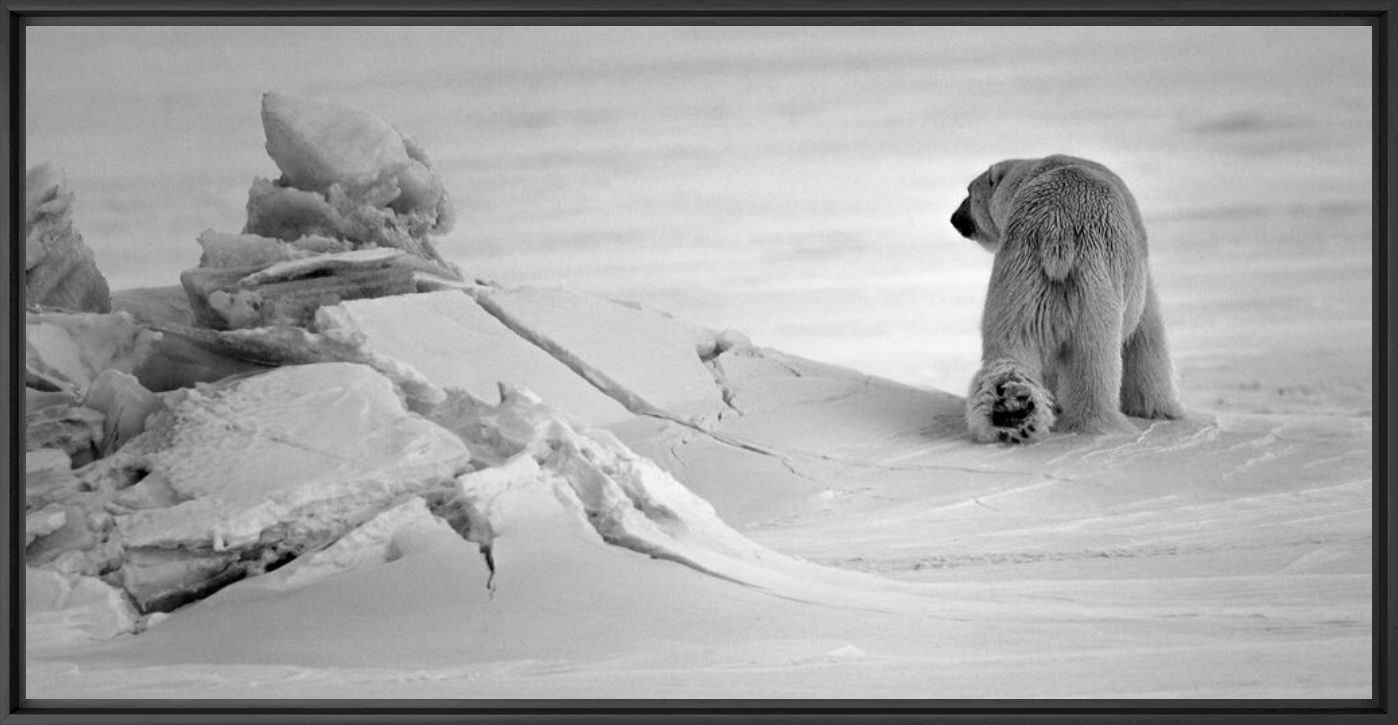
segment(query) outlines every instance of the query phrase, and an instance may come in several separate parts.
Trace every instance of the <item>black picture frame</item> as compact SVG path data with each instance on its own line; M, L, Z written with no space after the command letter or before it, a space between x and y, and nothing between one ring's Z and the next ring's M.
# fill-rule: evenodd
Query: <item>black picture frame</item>
M675 722L1112 722L1151 723L1228 720L1274 723L1395 722L1392 699L1394 627L1393 501L1389 494L1389 422L1395 401L1389 386L1394 314L1387 282L1395 276L1389 252L1396 204L1393 173L1398 130L1392 85L1395 53L1395 0L1341 0L1334 2L1291 0L1101 0L883 1L863 3L811 0L805 2L682 0L583 2L436 0L114 0L0 0L0 32L6 43L0 70L6 83L4 124L6 172L1 201L9 243L1 265L8 283L2 334L9 344L3 364L6 379L3 439L7 448L7 489L0 526L6 549L0 568L7 594L0 598L0 643L6 655L0 685L0 723L137 723L600 722L661 720ZM663 701L227 701L50 701L25 699L24 692L22 517L22 367L23 254L21 216L24 168L24 31L32 24L322 24L533 23L622 24L687 23L722 24L859 24L863 23L1032 24L1354 24L1373 28L1373 188L1374 448L1373 697L1358 701L1077 701Z

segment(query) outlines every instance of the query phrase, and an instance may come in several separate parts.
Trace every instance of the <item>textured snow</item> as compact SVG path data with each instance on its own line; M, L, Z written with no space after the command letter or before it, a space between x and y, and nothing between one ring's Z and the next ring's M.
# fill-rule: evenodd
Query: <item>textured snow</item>
M603 421L627 448L668 472L754 546L880 579L937 607L934 614L893 607L832 606L784 596L607 542L577 508L575 489L529 456L472 475L477 492L498 476L492 574L477 544L426 520L395 535L396 559L373 536L355 565L287 592L261 587L257 576L180 610L140 636L65 651L30 650L28 697L774 698L1365 698L1371 694L1373 373L1371 31L1363 26L692 27L29 28L26 157L62 162L79 193L82 229L100 242L102 270L122 285L166 285L196 251L188 242L205 227L236 228L243 211L223 194L269 166L245 141L261 133L246 104L296 65L299 82L401 121L431 143L445 185L467 199L459 232L438 242L473 277L508 285L563 285L598 297L640 300L701 324L739 327L767 349L704 358L730 408L700 430L654 414ZM969 179L993 159L1032 152L1076 151L1117 168L1139 196L1190 418L1112 441L1066 436L1016 450L971 445L952 413L960 392L979 362L977 322L991 260L945 222ZM571 343L556 352L614 394L632 393L619 368ZM238 57L238 73L168 75L170 59L216 68ZM574 331L606 339L609 314ZM171 146L201 149L198 155L149 153ZM481 390L511 373L484 371ZM289 192L277 208L304 209ZM149 103L152 82L170 103Z
M837 604L923 609L930 603L898 597L909 593L905 587L862 575L814 565L761 546L725 524L711 506L650 461L635 454L605 429L576 431L532 395L510 391L492 415L500 429L526 432L503 445L501 449L519 452L501 464L460 478L461 494L482 525L473 527L469 538L492 548L500 533L520 526L512 507L569 511L574 520L587 523L602 540L655 558L681 563L709 574L794 599Z
M30 693L42 697L598 697L1214 697L1369 696L1371 427L1368 417L1198 414L1175 423L1138 421L1138 436L1107 438L1058 434L1030 447L972 444L963 428L959 396L915 388L770 350L734 345L712 359L712 392L732 407L703 428L662 415L641 415L601 430L553 409L540 397L505 385L498 405L454 397L434 420L453 430L487 467L458 477L456 508L432 509L411 498L322 551L178 610L142 635L79 648L30 650ZM341 316L342 335L391 308L406 329L470 299L453 291L351 303L363 317ZM660 380L674 375L665 356L624 361L599 355L580 373L610 380ZM433 384L445 383L469 357L427 335L415 367ZM634 328L633 308L598 301L588 322L597 332ZM660 343L694 345L688 326L675 322ZM168 541L183 524L165 520L146 531ZM328 409L322 420L344 427L353 415ZM584 356L550 347L559 358Z

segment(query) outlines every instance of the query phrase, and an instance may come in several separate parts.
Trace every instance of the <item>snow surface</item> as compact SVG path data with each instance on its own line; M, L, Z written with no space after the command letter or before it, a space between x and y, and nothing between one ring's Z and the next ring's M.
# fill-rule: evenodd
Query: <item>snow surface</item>
M30 28L27 35L26 157L63 167L76 194L75 220L114 287L170 284L197 256L200 231L242 226L249 178L272 172L251 100L295 74L306 92L370 110L422 138L464 221L438 247L470 274L515 289L564 285L599 298L636 300L801 356L736 348L703 363L726 406L636 417L610 396L670 378L698 381L694 368L621 368L617 348L572 338L543 358L547 318L511 337L502 323L466 355L468 334L422 321L356 311L377 367L401 383L421 373L495 404L494 382L515 381L572 421L590 409L627 448L667 471L753 547L885 582L878 591L809 579L851 600L839 606L762 589L606 542L557 483L504 475L493 576L478 544L404 509L320 552L327 574L288 591L272 586L276 573L246 580L124 639L80 647L81 628L29 640L28 697L111 697L761 697L1368 697L1371 630L1372 207L1370 29L1356 27L660 27ZM1133 186L1152 237L1152 262L1191 420L1145 426L1136 438L1055 437L1031 447L973 446L952 412L973 370L989 257L946 223L968 180L996 158L1067 151L1107 162ZM609 316L582 320L575 336L611 339ZM498 343L519 348L467 370ZM442 337L460 341L405 361ZM218 72L168 73L172 64Z
M707 429L664 415L640 415L606 429L576 429L538 397L508 389L493 413L493 450L508 460L457 479L474 524L469 540L416 508L387 514L289 571L248 579L161 619L144 633L94 645L48 635L30 643L28 694L34 697L1296 697L1369 696L1371 427L1367 417L1200 414L1180 422L1139 422L1139 435L1111 438L1057 434L1034 446L974 445L959 422L961 400L765 349L732 347L714 359L713 394L733 405ZM377 305L393 310L403 328L431 340L436 316L450 291L351 303L371 321ZM591 309L595 330L627 329L633 309L599 301ZM427 376L467 357L436 347L443 360L419 367ZM640 379L659 380L675 373L656 362ZM679 322L661 340L691 339ZM622 379L600 362L598 379ZM349 410L323 419L353 423ZM552 374L582 376L561 365Z

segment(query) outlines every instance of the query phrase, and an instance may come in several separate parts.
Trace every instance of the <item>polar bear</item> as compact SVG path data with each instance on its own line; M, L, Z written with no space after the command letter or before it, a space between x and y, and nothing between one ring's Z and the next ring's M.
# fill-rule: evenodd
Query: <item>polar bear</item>
M997 162L970 183L967 196L950 219L957 231L995 254L982 321L982 367L973 378L965 407L968 427L976 441L1017 443L1039 439L1051 429L1098 434L1136 432L1127 416L1171 419L1183 417L1156 294L1148 268L1146 233L1135 200L1120 178L1100 163L1055 154L1041 159L1014 159Z

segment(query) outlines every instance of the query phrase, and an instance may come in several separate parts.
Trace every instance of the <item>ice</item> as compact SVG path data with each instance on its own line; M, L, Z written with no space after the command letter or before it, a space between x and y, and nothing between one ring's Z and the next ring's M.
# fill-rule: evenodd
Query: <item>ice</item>
M461 278L454 266L439 255L427 236L448 232L454 223L454 211L441 182L422 148L384 121L360 109L328 100L271 92L263 95L262 115L267 151L283 174L276 182L258 179L250 189L244 233L278 238L291 243L310 235L344 241L358 249L376 246L398 248L423 260L424 267L446 277Z
M80 466L90 462L99 455L105 435L106 417L99 411L67 401L29 407L25 414L25 450L44 449L58 450L71 459L74 465Z
M234 586L285 591L305 587L323 579L394 560L413 550L416 542L435 536L457 539L461 536L430 511L424 499L415 496L378 514L337 539L327 547L299 557L275 571Z
M104 414L103 435L98 452L100 456L109 455L144 430L148 418L163 408L164 404L161 398L142 386L135 376L109 368L97 375L81 404Z
M62 529L67 523L67 512L63 507L50 504L37 510L26 512L25 525L26 546L33 543L35 539L48 536Z
M930 601L918 600L900 587L869 578L811 565L758 545L724 523L709 505L651 462L635 454L605 430L576 431L533 395L509 390L497 409L479 417L491 421L489 438L482 438L478 426L459 431L475 448L495 446L497 457L511 456L497 466L463 476L460 480L462 495L473 512L471 538L494 552L494 541L502 532L523 526L515 506L531 511L547 510L586 525L604 541L654 558L678 562L715 576L797 599L867 606L929 608ZM496 431L515 431L508 442L494 437Z
M406 257L405 253L394 249L373 248L337 253L322 254L302 259L279 261L241 279L238 285L245 286L253 286L275 281L284 281L317 274L324 274L336 270L343 270L361 268L377 268L391 266Z
M263 267L276 262L297 258L297 254L290 244L280 239L250 234L228 234L209 229L200 234L197 240L203 251L199 261L200 268L245 269Z
M393 205L403 210L436 207L445 198L441 183L419 157L420 153L395 129L387 123L360 109L326 100L272 92L264 95L262 112L267 151L292 186L302 190L324 192L337 183L348 189L360 190L383 184L395 184L402 193Z
M140 459L151 475L166 480L182 502L172 507L138 511L116 518L116 525L126 545L134 547L210 547L215 551L244 548L256 543L265 530L282 523L306 528L306 535L361 520L383 501L432 485L466 466L470 458L463 444L444 430L406 412L391 383L368 367L349 363L325 363L286 367L242 380L224 389L188 390L170 404L171 419L155 434L169 436L169 443L148 452Z
M138 324L125 312L110 313L27 312L25 330L26 372L25 449L60 448L79 466L114 449L120 440L138 430L145 415L159 404L130 374L150 359L161 337Z
M301 696L424 696L469 681L472 693L507 694L549 693L666 696L677 692L758 696L1076 696L1289 691L1362 697L1368 661L1372 428L1367 417L1195 414L1183 421L1138 421L1135 438L1055 434L1037 445L1014 448L974 444L963 429L962 399L760 347L645 310L569 293L468 286L461 290L352 301L320 309L316 332L291 328L209 333L290 354L355 356L398 374L399 387L366 366L343 363L292 366L223 386L179 393L186 423L147 433L83 475L140 464L152 472L95 508L64 503L62 527L35 540L30 560L74 576L113 567L145 612L197 599L137 638L101 645L99 661L57 650L34 660L40 692L159 693L176 671L202 673L190 693L274 696L291 662ZM455 463L386 490L362 454L393 468L410 441L435 440ZM363 393L362 377L389 415L414 431L372 452L374 437L396 425L320 398L330 390ZM221 443L198 431L225 430L230 420L249 437ZM706 398L724 411L696 418L681 402ZM602 416L578 406L582 390L614 408ZM278 430L297 442L294 460L277 458ZM157 453L134 457L152 434L172 437ZM102 543L106 508L124 548ZM137 661L150 690L122 688ZM1268 674L1264 691L1240 679L1242 671ZM35 519L36 531L59 523L51 509ZM373 491L373 503L358 507L351 489ZM67 660L85 663L80 678L61 666ZM503 301L490 314L471 297ZM257 572L292 555L298 557L267 575ZM573 403L557 408L538 388ZM406 395L406 381L434 394ZM406 414L401 395L425 416ZM243 404L220 402L239 390Z
M109 287L106 280L97 267L94 254L74 227L71 217L74 195L62 173L51 164L41 164L30 169L26 175L25 260L26 302L71 310L104 313L110 311Z
M661 315L560 288L480 288L473 294L483 307L513 331L548 352L635 414L664 417L705 426L726 410L721 393L701 359L692 328Z
M53 448L38 448L25 451L24 456L25 472L24 477L26 510L33 510L48 502L65 496L77 491L80 482L72 473L72 459L64 450Z
M263 270L249 274L249 270L190 269L181 274L181 282L187 292L196 323L215 329L243 329L281 325L309 326L320 306L350 299L398 294L416 291L409 265L394 263L407 255L392 249L367 249L274 263Z
M327 333L362 336L365 350L409 365L438 387L461 389L485 403L499 403L499 383L505 382L534 391L566 414L597 425L626 420L632 414L546 352L516 335L462 292L448 290L414 295L350 301L321 309L316 326Z
M199 265L180 274L195 324L221 330L283 325L310 326L317 308L343 300L416 292L415 272L449 280L461 280L458 269L439 255L428 237L450 231L453 215L445 191L422 149L387 123L359 109L333 102L278 93L263 95L262 112L267 151L282 172L279 180L255 179L247 203L247 220L240 235L205 230L198 239L203 251Z
M25 584L26 644L30 650L49 650L108 640L118 635L135 632L138 627L138 615L118 589L93 577L66 575L53 571L27 567Z
M84 231L103 242L105 270L132 284L168 283L190 238L219 219L241 223L222 195L271 164L245 153L257 120L237 111L296 60L308 87L331 88L430 137L443 185L466 192L468 229L435 240L477 278L540 286L563 284L598 297L596 318L563 312L576 339L543 345L551 321L512 320L514 337L560 364L526 381L514 361L426 351L436 325L418 327L405 303L401 338L369 355L321 330L262 329L202 338L273 363L345 353L392 373L414 409L463 434L475 430L466 539L406 501L415 525L351 528L334 544L176 610L156 629L89 647L30 651L25 692L33 697L120 698L857 698L1368 698L1373 696L1373 543L1369 41L1366 28L990 28L261 28L30 28L30 158L60 158L82 184ZM990 261L944 222L971 175L1007 152L1006 139L1104 159L1133 183L1152 234L1152 259L1192 416L1112 441L1065 435L1020 450L970 444L958 419L961 391L977 364L977 319ZM264 179L248 195L262 232L293 245L307 227L392 242L437 222L394 209L399 180L363 193L307 191ZM778 353L673 320L666 337L688 337L725 409L680 412L657 402L682 386L641 387L646 379L690 380L692 369L632 354L633 375L598 342L631 325L600 298L636 299L707 325L735 325ZM614 415L597 417L622 443L584 425L541 379L597 391ZM148 476L109 503L153 509L174 504L172 490ZM287 590L270 584L321 554L351 564ZM207 65L239 57L246 73L159 75L171 56ZM548 415L500 402L492 383L511 380L536 392ZM724 538L674 484L703 500L745 543ZM758 549L823 565L800 570L742 558ZM475 291L478 286L415 269L413 283ZM126 566L218 566L145 554ZM138 85L158 76L172 104L153 104ZM850 588L819 575L833 567L853 576ZM201 149L189 154L150 155L156 146ZM155 43L168 53L119 53ZM96 97L113 113L88 113Z
M86 575L104 574L119 582L143 612L166 610L203 596L242 577L334 541L340 535L416 493L451 487L454 475L469 468L470 453L455 435L407 411L394 384L367 366L351 363L293 365L246 378L170 393L166 409L149 419L146 431L112 455L78 472L79 490L45 491L42 499L63 506L64 522L38 535L25 554L29 563Z
M123 312L107 314L51 312L37 313L27 312L25 333L26 369L30 377L38 377L52 386L82 394L102 371L110 369L130 373L140 366L152 353L159 336L138 325L130 314Z
M1370 431L1367 419L1294 416L1196 416L1186 421L1140 423L1140 436L1126 441L1063 434L1020 448L974 445L958 422L961 400L768 350L731 348L716 358L735 409L708 430L646 415L606 430L576 428L539 397L508 389L497 407L463 398L459 430L484 468L458 477L463 539L409 501L400 527L396 513L325 550L325 574L288 589L273 575L252 578L183 609L140 637L104 646L78 678L62 668L61 651L35 660L40 692L124 696L161 692L174 673L199 673L180 695L424 696L463 686L476 695L617 695L927 697L1146 695L1294 691L1362 697L1368 668ZM298 667L295 688L281 683L287 666ZM145 668L131 689L133 663ZM1266 688L1247 684L1265 671Z

